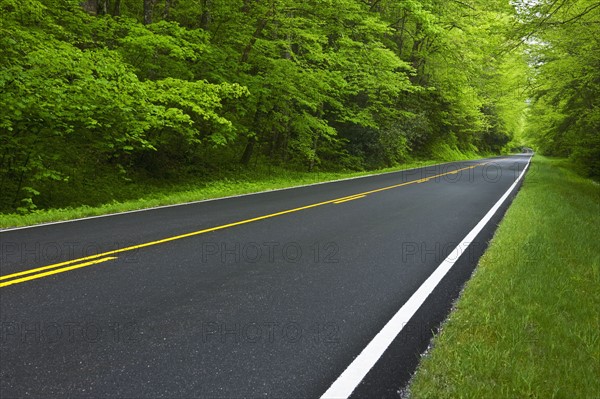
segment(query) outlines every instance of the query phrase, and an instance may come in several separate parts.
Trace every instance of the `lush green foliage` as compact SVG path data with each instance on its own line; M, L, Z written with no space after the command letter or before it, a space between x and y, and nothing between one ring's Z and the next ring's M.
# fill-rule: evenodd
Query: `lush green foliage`
M177 0L90 0L82 3L78 0L0 0L0 212L96 203L114 197L112 192L128 181L142 182L148 179L171 179L189 175L211 176L217 171L268 164L299 170L359 170L393 166L416 158L451 157L456 153L500 152L519 128L513 121L524 109L523 95L512 89L524 75L526 60L503 50L516 12L506 1L378 0L293 1L289 0Z
M600 178L600 73L600 3L592 0L572 0L552 1L537 1L535 6L523 7L521 14L523 19L522 36L527 42L531 57L532 73L531 79L532 101L528 134L542 151L550 155L570 156L585 174L596 178Z

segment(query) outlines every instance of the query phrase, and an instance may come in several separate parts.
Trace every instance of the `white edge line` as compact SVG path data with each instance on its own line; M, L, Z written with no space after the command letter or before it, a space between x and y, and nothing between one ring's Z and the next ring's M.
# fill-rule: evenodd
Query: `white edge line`
M463 162L476 162L485 159L492 159L497 157L485 158L475 160L453 161L394 171L381 173L374 173L366 175L327 181L295 186L249 193L230 196L193 201L175 204L165 205L134 210L106 214L52 222L40 223L32 225L7 228L0 228L0 233L46 226L87 220L121 215L149 211L166 208L182 206L228 199L237 198L267 193L289 190L313 186L371 177L403 172L430 167ZM496 158L502 158L507 156L500 156Z
M438 267L363 350L345 370L321 397L322 399L341 398L348 398L412 317L421 306L462 254L494 215L523 177L529 166L531 159L530 157L527 164L517 180L511 186L508 190Z

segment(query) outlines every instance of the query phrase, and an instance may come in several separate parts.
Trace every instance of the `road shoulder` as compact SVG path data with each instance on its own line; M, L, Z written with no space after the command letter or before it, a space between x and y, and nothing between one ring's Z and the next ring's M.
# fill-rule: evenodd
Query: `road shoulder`
M594 397L600 390L597 376L600 372L599 319L600 295L598 291L600 260L596 243L600 242L599 213L600 186L558 166L556 161L537 156L521 190L500 226L491 244L440 333L433 341L432 350L424 358L407 393L412 398L490 397L504 398L521 397Z

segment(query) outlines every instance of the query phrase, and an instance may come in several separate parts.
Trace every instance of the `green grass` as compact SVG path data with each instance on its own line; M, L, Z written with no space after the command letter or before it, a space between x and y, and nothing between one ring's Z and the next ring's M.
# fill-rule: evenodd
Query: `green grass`
M600 398L600 393L600 186L568 169L565 161L536 156L522 188L506 215L472 279L468 282L454 310L433 343L433 349L422 361L410 387L411 398Z
M429 165L451 160L446 158L442 160L416 161L392 168L374 171L352 172L299 172L282 169L248 171L213 181L186 181L177 183L167 187L150 185L143 187L136 185L124 188L130 193L143 192L143 197L111 202L97 206L89 206L85 205L58 209L40 210L25 214L0 214L0 228L18 227L56 221L69 220L83 217L94 216L188 202L277 189L340 179L394 171ZM467 159L464 155L457 160Z

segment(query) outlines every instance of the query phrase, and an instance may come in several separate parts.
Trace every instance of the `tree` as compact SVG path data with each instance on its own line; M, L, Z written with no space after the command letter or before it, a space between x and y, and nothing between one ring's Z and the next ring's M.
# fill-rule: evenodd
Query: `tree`
M552 155L570 156L586 175L600 177L600 106L597 100L600 94L600 4L594 1L584 0L566 0L559 2L541 1L533 7L524 4L520 5L523 24L521 32L526 32L522 41L527 44L532 66L531 85L531 115L528 128L529 135L543 152Z
M130 181L214 174L214 170L240 170L267 163L303 170L376 168L390 166L415 158L458 158L466 152L499 152L520 128L525 101L519 89L527 63L522 54L505 45L515 21L515 10L504 1L462 0L334 0L328 1L252 0L90 0L81 4L80 0L0 0L2 19L0 27L0 210L72 205L90 197L90 187L118 185ZM586 21L594 11L585 6L562 22ZM581 102L571 100L560 113L582 112ZM542 95L531 113L539 112L552 98ZM591 89L593 81L573 86L573 92ZM590 55L587 69L596 63ZM593 103L593 89L586 101ZM102 199L113 199L110 191Z

